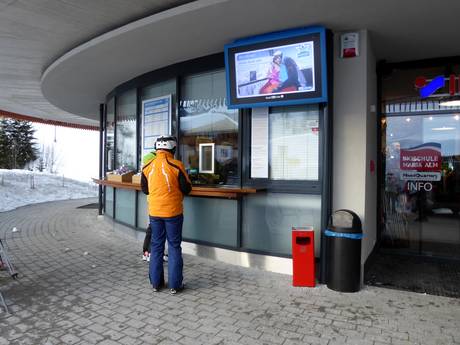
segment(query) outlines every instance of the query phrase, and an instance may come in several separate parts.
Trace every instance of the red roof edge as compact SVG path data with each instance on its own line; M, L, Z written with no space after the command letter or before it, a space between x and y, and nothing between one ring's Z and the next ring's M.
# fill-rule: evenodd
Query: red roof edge
M32 122L45 124L58 126L63 127L75 128L80 129L96 131L99 131L99 126L94 126L78 124L74 124L66 122L45 119L24 115L16 113L3 110L0 109L0 117L4 117L13 118L19 120L23 120Z

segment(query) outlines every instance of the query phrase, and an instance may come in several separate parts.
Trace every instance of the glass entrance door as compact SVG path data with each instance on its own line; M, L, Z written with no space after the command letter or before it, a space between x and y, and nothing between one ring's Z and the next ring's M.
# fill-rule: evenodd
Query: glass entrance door
M460 259L460 114L426 114L390 116L382 118L382 148L384 175L381 195L382 211L382 246L393 251L440 257Z

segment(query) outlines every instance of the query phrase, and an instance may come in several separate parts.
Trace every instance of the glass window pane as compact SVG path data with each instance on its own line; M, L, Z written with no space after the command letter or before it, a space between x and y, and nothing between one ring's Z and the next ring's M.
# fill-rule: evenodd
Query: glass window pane
M115 156L114 147L114 140L115 126L114 97L108 101L107 105L106 122L106 162L107 166L106 171L110 171L114 170L114 154Z
M253 195L249 195L244 198L243 207L243 218L242 239L243 247L247 249L258 250L275 254L291 255L291 233L292 227L297 227L312 226L315 231L315 252L318 258L320 247L321 219L321 195L301 195L278 193L263 193L259 192Z
M115 168L119 168L122 166L126 166L131 169L136 170L136 99L136 90L134 89L124 93L117 98L117 115L116 119L117 123L116 132L116 149L117 153L116 158L116 164Z
M149 214L147 200L147 196L141 192L138 192L137 195L138 206L137 211L137 227L140 228L145 229L148 227L149 223Z
M238 211L238 202L235 200L229 200L214 198L206 198L186 197L184 200L184 220L183 235L184 239L199 241L221 245L237 247Z
M141 90L141 99L142 101L171 94L171 95L175 95L176 93L176 81L175 79L171 79L163 82L159 82L149 86L145 87Z
M105 188L105 214L109 216L113 217L113 210L114 192L114 188L107 186Z
M388 116L384 118L382 131L383 139L384 168L385 178L382 191L383 225L383 246L399 251L425 255L455 258L460 258L460 173L460 116L455 113L438 114L440 113L412 115L408 112L406 116Z
M182 86L182 99L179 104L180 132L179 147L181 158L189 174L193 184L212 185L218 184L225 185L234 185L239 183L238 164L238 111L227 109L225 102L226 88L224 71L219 70L202 74L185 77ZM200 154L200 144L214 144L214 173L200 173L199 160Z
M297 107L282 107L272 108L269 115L269 178L273 180L318 180L319 168L319 105L306 105Z
M135 216L136 195L136 191L123 189L115 189L115 216L117 220L123 223L133 226L135 225L135 221L136 215Z
M200 144L199 160L200 162L199 166L200 166L199 172L202 173L214 173L214 144Z
M141 90L141 102L146 100L164 96L171 95L172 97L172 110L171 108L172 116L172 131L173 129L172 135L176 136L178 134L175 131L177 127L176 123L177 121L175 112L176 106L176 79L173 79L162 82L146 87Z
M161 130L160 134L177 136L176 130L177 126L176 107L176 79L171 79L169 80L155 83L155 84L145 87L141 91L141 102L157 98L166 96L171 95L171 102L170 107L171 115L171 119L167 118L166 114L164 114L162 125L157 128ZM143 143L140 143L141 150L139 166L143 165L142 164L142 156L146 154L146 151L142 151ZM150 138L152 146L157 137L157 131L154 137ZM167 133L162 133L166 130L164 126L171 127L167 129ZM140 127L140 133L142 133L145 129ZM141 107L140 112L144 111ZM140 140L142 138L142 134L141 134ZM153 136L152 132L150 135ZM142 122L141 126L143 126Z

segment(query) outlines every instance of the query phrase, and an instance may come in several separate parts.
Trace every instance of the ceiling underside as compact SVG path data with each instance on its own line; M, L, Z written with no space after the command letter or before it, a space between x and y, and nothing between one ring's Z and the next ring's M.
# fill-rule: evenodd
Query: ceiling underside
M186 1L105 0L49 0L45 2L0 0L0 109L73 123L94 124L98 116L98 105L114 87L143 73L175 63L222 51L224 45L238 38L274 31L310 25L323 25L336 32L360 29L369 29L373 49L377 58L394 62L439 57L460 55L458 20L460 1L450 0L435 2L428 0L383 1L355 0L213 0Z
M43 72L53 61L71 49L97 36L130 22L172 7L180 5L190 1L166 0L64 0L32 0L0 0L0 109L11 112L46 119L85 125L98 125L98 121L66 112L53 106L43 95L40 85L40 80Z

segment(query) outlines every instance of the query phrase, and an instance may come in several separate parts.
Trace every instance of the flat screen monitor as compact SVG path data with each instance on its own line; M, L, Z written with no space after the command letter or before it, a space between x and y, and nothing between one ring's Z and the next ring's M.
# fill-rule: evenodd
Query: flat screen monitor
M228 108L246 108L327 102L327 75L326 60L325 27L311 27L274 33L238 40L231 44L225 46L225 53Z

